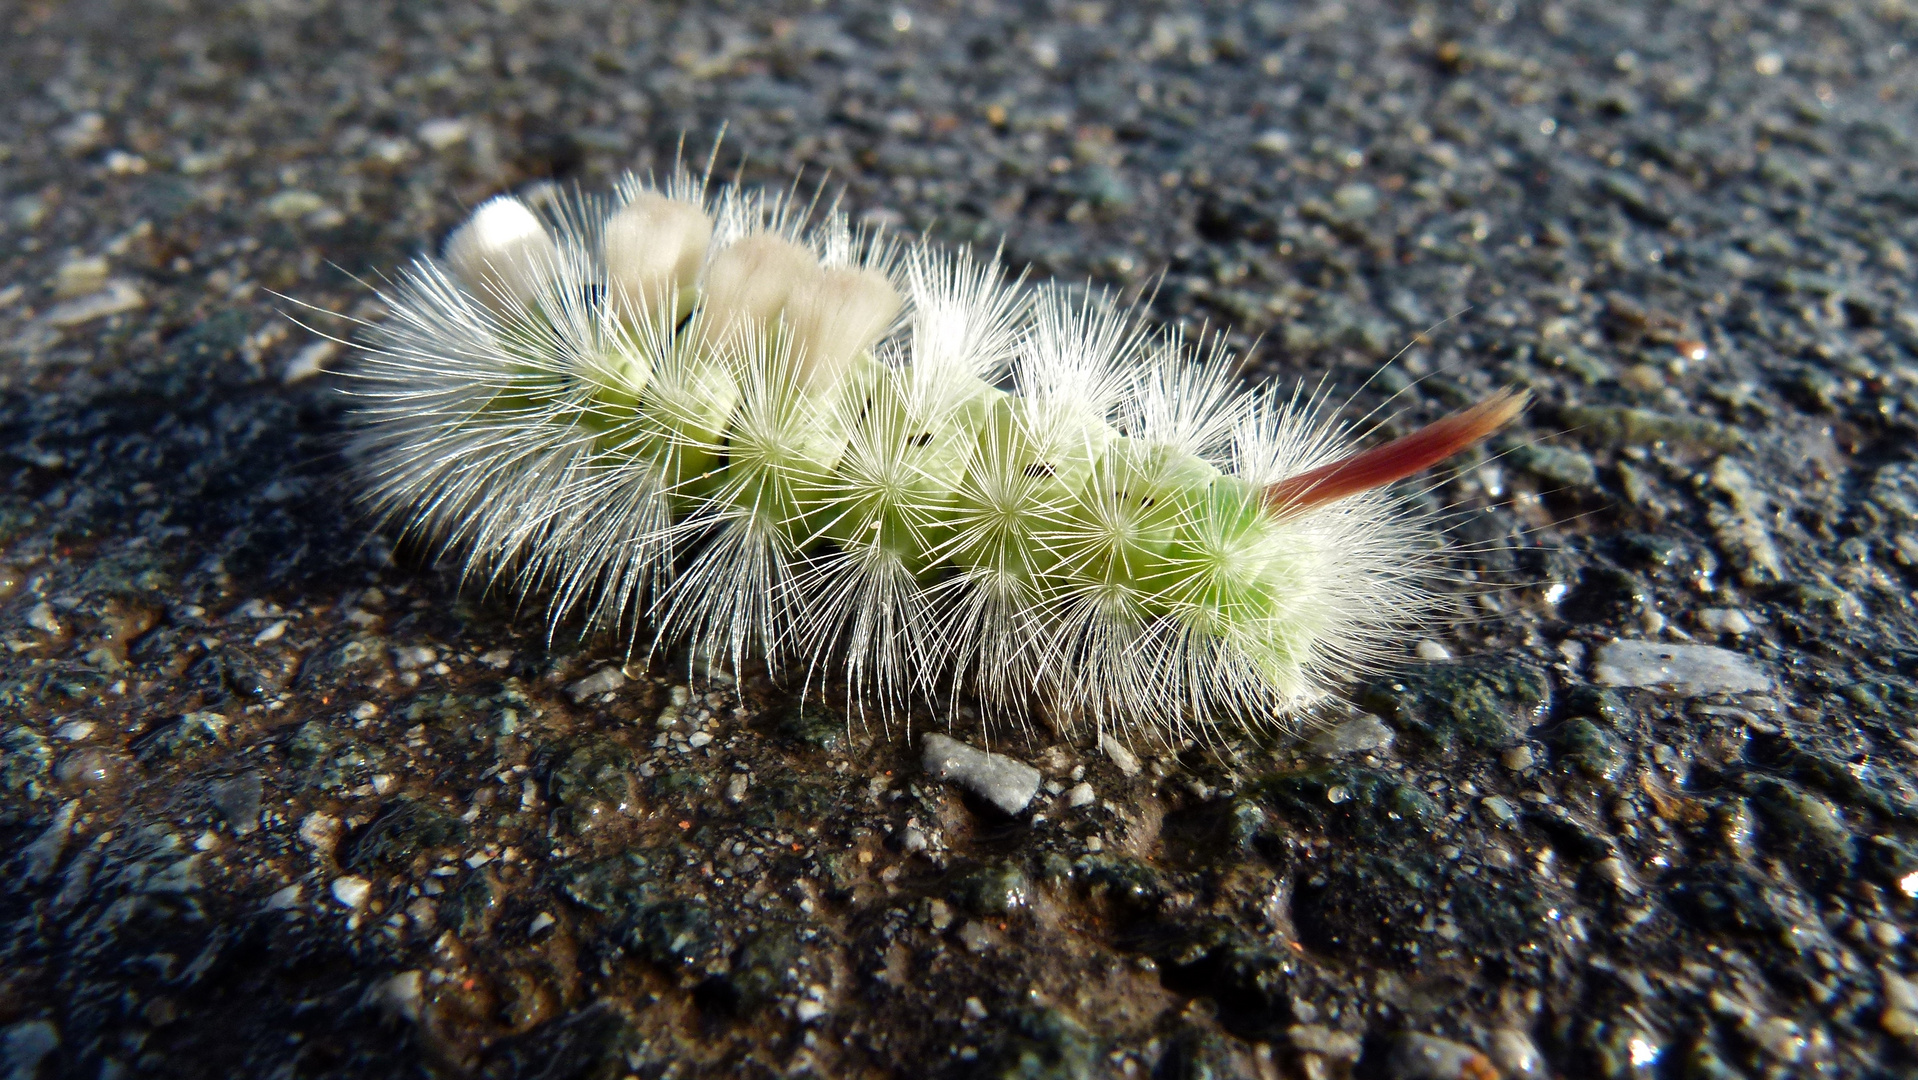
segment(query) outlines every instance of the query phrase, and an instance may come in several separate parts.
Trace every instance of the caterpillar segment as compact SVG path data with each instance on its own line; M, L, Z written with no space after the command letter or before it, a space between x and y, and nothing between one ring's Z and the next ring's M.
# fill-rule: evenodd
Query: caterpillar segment
M1009 280L996 259L862 234L834 212L815 225L789 196L718 188L681 174L657 190L631 178L612 196L499 197L479 207L434 258L405 269L358 368L355 455L371 509L461 560L474 581L545 599L555 623L574 613L649 652L689 638L699 654L826 675L838 664L854 701L884 713L969 690L992 713L1164 739L1207 733L1217 724L1279 721L1369 663L1435 609L1429 580L1437 550L1418 520L1385 487L1486 438L1525 404L1508 392L1381 447L1355 452L1320 400L1239 389L1223 347L1145 330L1106 295Z

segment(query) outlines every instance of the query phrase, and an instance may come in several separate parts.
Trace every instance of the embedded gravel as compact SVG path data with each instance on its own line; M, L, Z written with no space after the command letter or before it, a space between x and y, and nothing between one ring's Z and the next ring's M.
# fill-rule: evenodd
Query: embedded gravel
M1918 11L1909 0L1430 2L783 4L16 2L0 14L0 658L0 1074L10 1078L919 1076L1062 1077L1909 1076L1918 1066L1918 619L1918 304L1911 265L1918 242ZM558 633L354 516L338 451L352 320L380 317L372 286L492 193L555 179L589 186L707 152L723 125L717 168L756 183L820 182L864 223L1004 247L1012 265L1137 296L1152 321L1228 329L1254 384L1312 384L1393 434L1507 384L1534 391L1526 420L1418 498L1445 516L1468 615L1351 683L1304 737L1226 733L1211 744L1124 746L1044 727L984 732L969 711L866 726L753 670L690 680L685 656L631 665L622 643ZM927 730L1035 767L1040 788L1015 815L924 771Z

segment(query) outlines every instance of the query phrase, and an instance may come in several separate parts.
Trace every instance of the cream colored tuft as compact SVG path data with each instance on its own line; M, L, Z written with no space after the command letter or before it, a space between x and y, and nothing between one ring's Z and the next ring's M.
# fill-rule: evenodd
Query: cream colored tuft
M712 219L695 203L642 191L606 221L602 243L608 290L627 311L637 316L666 304L677 306L681 291L692 286L705 259L712 234Z
M838 384L858 356L870 349L890 328L902 306L901 296L884 274L871 269L837 268L818 271L801 280L788 295L783 318L792 334L795 365L802 386L815 392Z
M462 284L492 307L524 306L533 303L554 273L558 258L555 243L540 220L523 202L511 196L499 196L480 206L468 221L451 235L445 245L445 261Z
M709 345L718 346L743 333L771 331L794 288L819 272L816 254L799 244L771 233L755 233L741 237L723 249L709 262L702 279L703 298L700 319L702 336Z

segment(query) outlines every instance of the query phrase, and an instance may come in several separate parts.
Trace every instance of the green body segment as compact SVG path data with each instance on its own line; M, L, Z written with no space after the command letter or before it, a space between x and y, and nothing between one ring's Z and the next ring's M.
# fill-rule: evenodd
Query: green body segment
M1275 531L1285 527L1266 510L1260 489L1187 452L1122 436L1099 416L1033 416L1043 405L971 379L935 423L914 423L902 389L909 381L867 358L837 390L837 408L807 401L796 393L755 395L726 364L696 357L668 377L616 359L587 386L586 402L572 414L553 414L550 395L533 390L499 395L491 408L548 410L545 416L584 427L613 467L645 463L657 477L677 519L716 503L773 525L797 553L876 544L925 585L952 573L982 574L1030 597L1088 596L1141 622L1170 616L1194 632L1232 640L1240 653L1276 672L1309 653L1313 620L1286 606L1297 590L1298 560L1276 557Z

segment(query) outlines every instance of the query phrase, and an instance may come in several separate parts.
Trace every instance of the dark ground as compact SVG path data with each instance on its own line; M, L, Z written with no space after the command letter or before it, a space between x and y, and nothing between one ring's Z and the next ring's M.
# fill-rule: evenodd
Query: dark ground
M0 781L0 1076L31 1077L1147 1076L1893 1076L1918 1071L1918 955L1912 584L1918 573L1918 304L1913 292L1918 10L1907 0L1781 5L1721 2L791 5L760 11L650 5L181 2L0 4ZM721 167L773 182L828 171L867 220L1007 245L1015 264L1156 292L1150 317L1233 327L1257 380L1321 377L1352 392L1416 334L1461 308L1355 399L1352 416L1423 374L1396 429L1512 382L1540 399L1514 438L1437 490L1485 591L1482 618L1437 637L1453 655L1350 690L1397 738L1360 716L1315 746L1256 739L1147 757L1131 776L1103 752L1041 732L1004 743L1055 781L1038 813L1008 822L923 773L911 741L856 729L758 678L693 684L666 668L579 701L568 688L620 654L617 642L546 644L538 621L456 588L447 571L367 536L339 486L337 365L273 296L374 316L359 275L394 268L488 194L552 175L598 187L625 168L668 164L682 131L700 146L727 122ZM1778 681L1771 695L1594 688L1591 654L1613 637L1712 643L1744 654Z

